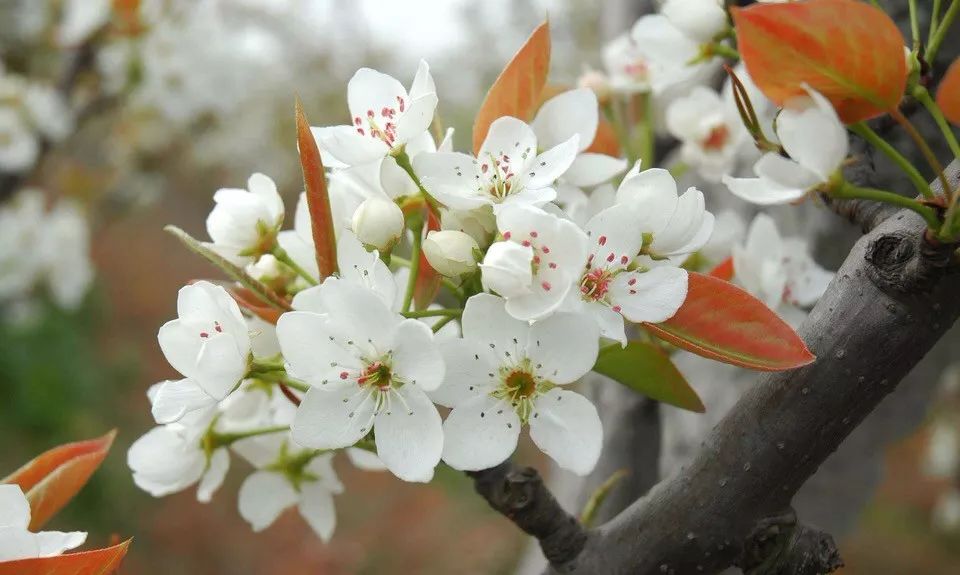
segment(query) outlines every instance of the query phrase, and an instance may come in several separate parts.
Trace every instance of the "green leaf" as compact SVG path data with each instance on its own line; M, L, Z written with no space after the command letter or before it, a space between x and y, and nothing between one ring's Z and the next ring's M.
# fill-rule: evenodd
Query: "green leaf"
M191 236L183 230L175 226L169 225L163 229L178 238L189 250L203 257L209 262L220 269L228 276L256 294L266 303L282 311L288 311L292 309L289 303L278 295L275 291L246 273L243 269L227 260L208 247Z
M653 344L632 339L624 349L615 344L601 349L598 359L593 370L653 399L688 410L698 412L705 412L705 407L696 392L688 383L666 354Z

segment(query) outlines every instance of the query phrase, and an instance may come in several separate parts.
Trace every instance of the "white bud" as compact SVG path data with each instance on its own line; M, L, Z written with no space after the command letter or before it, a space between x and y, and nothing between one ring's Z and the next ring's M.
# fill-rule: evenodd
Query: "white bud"
M591 89L595 94L598 101L602 104L609 100L611 92L610 80L606 74L597 70L586 68L577 81L578 87Z
M451 230L429 232L422 245L425 256L432 267L440 274L449 277L458 277L476 269L477 262L476 258L480 248L474 238L464 232Z
M491 245L480 267L482 271L482 284L485 289L493 291L506 298L518 297L530 293L533 280L533 248L509 241L502 241Z
M496 232L496 221L492 209L488 206L470 210L445 210L441 216L441 230L456 230L470 235L481 249L490 245Z
M727 15L720 0L668 0L661 9L661 13L668 18L673 25L693 40L700 42L708 42L727 27L728 23Z
M401 236L404 228L404 217L401 209L394 202L377 198L371 198L362 202L353 214L352 223L353 232L362 243L384 251L392 247Z

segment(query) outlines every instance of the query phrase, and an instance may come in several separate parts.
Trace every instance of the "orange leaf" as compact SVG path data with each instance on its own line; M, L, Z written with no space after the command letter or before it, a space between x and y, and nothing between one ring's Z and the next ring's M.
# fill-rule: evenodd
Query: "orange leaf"
M37 531L41 527L75 496L102 462L111 446L116 434L116 429L99 438L62 445L45 452L23 466L0 482L19 485L29 501L31 510L30 531Z
M298 146L306 193L307 202L312 224L312 235L316 250L316 258L321 280L337 271L336 248L333 221L324 170L319 150L298 98L295 104L295 112Z
M657 324L643 324L645 328L661 339L688 351L718 361L761 371L777 371L795 368L811 363L815 357L791 327L759 300L737 286L712 276L690 272L687 298L675 316L665 322Z
M275 326L280 316L283 312L276 308L264 303L253 291L245 288L235 286L229 286L228 290L238 305L263 320Z
M537 27L503 70L489 90L475 118L473 129L473 153L478 153L490 126L495 120L503 116L513 116L525 121L529 121L541 100L549 69L551 47L548 21Z
M766 96L779 105L792 97L805 94L801 84L806 83L826 97L845 123L852 123L879 115L897 107L905 90L907 77L903 37L890 17L880 9L858 0L810 0L806 2L778 4L758 4L745 8L731 8L736 28L739 51L754 82Z
M432 303L439 289L441 282L441 277L429 263L423 251L421 249L419 267L414 289L414 306L416 310L424 310ZM440 229L440 222L436 215L430 210L427 215L427 219L424 233L428 233Z
M116 571L120 565L129 547L131 539L117 545L102 549L73 553L52 557L19 560L6 562L0 562L0 575L107 575Z
M733 277L735 271L734 269L732 256L724 260L707 273L709 275L725 281L730 281Z
M585 151L586 152L603 154L614 157L620 157L620 148L616 133L611 123L606 118L600 117L595 137L592 143Z
M952 63L952 64L945 75L942 79L937 92L936 100L944 115L948 120L956 125L960 126L960 57Z

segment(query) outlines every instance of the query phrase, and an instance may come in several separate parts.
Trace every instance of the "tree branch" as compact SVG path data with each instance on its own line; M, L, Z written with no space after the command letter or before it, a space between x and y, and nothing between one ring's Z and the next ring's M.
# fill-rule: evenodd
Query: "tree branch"
M519 528L538 539L545 557L553 564L565 563L576 557L582 549L586 538L586 533L577 519L565 511L546 487L535 468L517 469L508 461L493 468L467 474L474 479L475 489L492 507L516 524Z
M818 357L817 362L795 371L765 374L717 426L687 470L663 482L612 521L589 533L582 552L569 562L553 564L555 571L566 573L623 573L646 574L715 572L742 560L760 528L789 512L792 496L822 463L928 351L960 315L960 269L948 264L956 246L935 246L925 242L923 221L910 211L900 211L855 244L832 284L798 332ZM954 161L949 170L952 181L960 181L960 162ZM810 534L811 542L796 549L810 549L826 540ZM804 564L795 553L789 565Z

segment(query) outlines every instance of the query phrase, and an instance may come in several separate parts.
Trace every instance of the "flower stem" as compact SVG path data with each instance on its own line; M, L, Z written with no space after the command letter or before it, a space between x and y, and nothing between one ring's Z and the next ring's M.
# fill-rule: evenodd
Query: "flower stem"
M441 284L459 299L463 299L463 291L461 288L448 278L441 276ZM395 255L391 255L391 263L392 263L409 268L412 265L409 259L400 257Z
M612 99L601 105L602 110L606 118L612 126L623 155L625 155L631 166L638 158L637 154L633 151L633 147L623 121L623 116L618 110Z
M734 48L719 42L713 42L715 43L708 44L705 49L710 54L719 56L733 60L740 60L741 56L739 52Z
M409 312L411 303L413 299L416 284L419 273L422 242L422 236L423 222L421 218L414 218L409 227L413 233L412 251L410 261L410 272L403 301L402 300L401 312Z
M435 333L439 332L441 328L442 328L449 323L455 319L460 316L449 315L445 317L437 322L432 326L432 331Z
M271 252L271 254L305 280L312 286L316 286L319 282L291 258L287 252L277 244Z
M940 228L941 223L934 209L916 200L888 191L857 186L846 181L842 180L829 191L834 198L847 199L862 199L890 204L912 210L919 214L925 221L931 230L936 231Z
M226 447L239 440L264 435L289 431L290 427L287 425L279 425L253 429L241 432L221 433L212 430L208 431L208 437L205 441L211 450L221 447Z
M931 17L927 43L929 45L933 42L934 36L937 30L940 19L941 0L933 0L933 4L931 12Z
M937 104L931 97L929 92L924 86L916 85L912 90L912 94L927 110L933 118L941 130L948 145L955 158L960 158L960 145L951 127L946 120Z
M274 372L266 373L254 375L255 378L265 382L274 383L279 385L283 385L301 392L307 392L311 386L290 377L286 373Z
M397 164L407 173L418 188L426 201L430 210L439 218L440 213L439 211L440 203L425 189L413 168L410 158L404 149L393 156Z
M940 163L924 138L910 121L898 108L894 108L889 113L903 128L914 141L929 165L937 175L940 180L945 193L949 193L951 188L945 175L943 167ZM960 0L955 1L960 2Z
M421 318L445 316L449 316L456 317L462 315L463 310L459 308L446 308L442 309L438 309L418 311L413 311L403 312L402 315L408 318Z
M908 4L909 6L909 12L911 27L912 45L915 52L918 48L920 43L920 34L919 21L917 11L916 0L909 0Z
M925 59L929 62L933 62L939 49L955 19L960 11L960 0L953 0L950 6L932 36L925 54Z
M899 167L910 179L919 194L931 200L934 195L925 179L910 161L862 121L849 126L849 129L861 137L885 155Z

